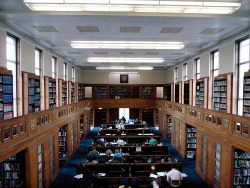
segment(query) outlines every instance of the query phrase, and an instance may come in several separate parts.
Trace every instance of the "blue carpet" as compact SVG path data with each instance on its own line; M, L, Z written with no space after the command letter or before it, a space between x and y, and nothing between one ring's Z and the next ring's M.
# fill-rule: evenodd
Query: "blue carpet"
M76 175L76 169L75 164L79 164L81 162L85 163L84 162L86 161L86 157L85 157L88 150L89 145L91 145L94 140L93 141L93 136L98 134L99 127L94 127L91 131L91 132L88 136L88 138L80 141L80 145L79 149L75 152L73 156L69 161L69 162L60 168L60 173L59 175L51 185L49 188L76 188L75 184L74 175ZM163 144L168 146L171 157L171 159L178 158L183 164L183 172L187 174L189 176L185 178L185 180L183 188L209 188L209 187L203 180L195 171L195 160L191 160L183 159L176 151L171 145L171 143L170 139L165 139L161 136L161 141ZM155 134L159 134L158 130L153 127L149 127L152 128Z

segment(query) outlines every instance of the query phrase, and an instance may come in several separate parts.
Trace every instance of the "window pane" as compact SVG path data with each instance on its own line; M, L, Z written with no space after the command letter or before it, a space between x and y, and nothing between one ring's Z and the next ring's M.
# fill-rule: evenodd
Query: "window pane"
M247 39L241 42L240 43L240 48L239 57L239 61L240 63L249 61L249 39Z
M214 63L213 69L218 69L219 67L219 52L214 52L214 57L213 62L214 60L213 64Z
M16 39L9 36L7 36L7 52L6 50L7 54L7 60L16 61Z

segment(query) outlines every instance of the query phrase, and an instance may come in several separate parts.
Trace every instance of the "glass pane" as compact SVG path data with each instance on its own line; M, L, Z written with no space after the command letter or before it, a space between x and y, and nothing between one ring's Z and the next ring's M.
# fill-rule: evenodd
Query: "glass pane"
M220 151L221 147L220 144L216 144L216 150L219 151Z
M235 131L236 130L238 132L242 131L241 130L241 124L240 123L236 123Z
M216 169L215 171L215 175L218 177L220 177L220 171Z
M14 61L16 61L16 39L12 37L8 36L7 37L7 52L6 50L7 54L6 53L7 57L7 60Z
M38 153L41 153L42 149L42 145L38 145Z
M219 169L220 169L220 162L218 161L216 161L216 168Z
M38 162L41 162L42 160L42 155L40 153L38 156Z
M219 160L220 160L220 153L216 153L216 159Z
M42 169L42 163L40 163L38 167L39 171L43 170Z
M219 52L217 51L218 52L214 52L214 57L213 62L214 64L213 69L219 69Z
M239 52L240 50L239 55L239 61L240 63L249 61L249 39L247 39L245 40L240 42L240 47Z

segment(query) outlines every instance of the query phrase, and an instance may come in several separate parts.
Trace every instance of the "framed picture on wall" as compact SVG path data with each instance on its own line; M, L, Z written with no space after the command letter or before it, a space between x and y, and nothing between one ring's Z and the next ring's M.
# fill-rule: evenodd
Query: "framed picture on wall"
M120 75L120 83L128 83L128 75Z

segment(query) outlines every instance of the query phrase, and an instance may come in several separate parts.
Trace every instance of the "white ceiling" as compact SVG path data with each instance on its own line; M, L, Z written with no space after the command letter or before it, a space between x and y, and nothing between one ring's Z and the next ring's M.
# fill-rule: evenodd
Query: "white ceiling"
M151 57L160 57L165 59L164 64L151 64L157 70L162 70L184 61L188 58L200 53L202 51L247 29L249 30L250 24L250 0L243 0L241 8L236 11L233 15L193 15L163 14L159 15L139 14L114 14L110 15L97 13L79 13L59 12L55 13L51 12L33 12L23 4L23 0L0 0L0 21L9 27L32 39L37 43L49 49L55 54L63 57L67 61L87 70L95 69L98 64L88 63L87 60L88 57ZM116 40L157 41L181 41L185 43L185 48L178 50L117 50L95 49L73 49L70 45L71 40Z

